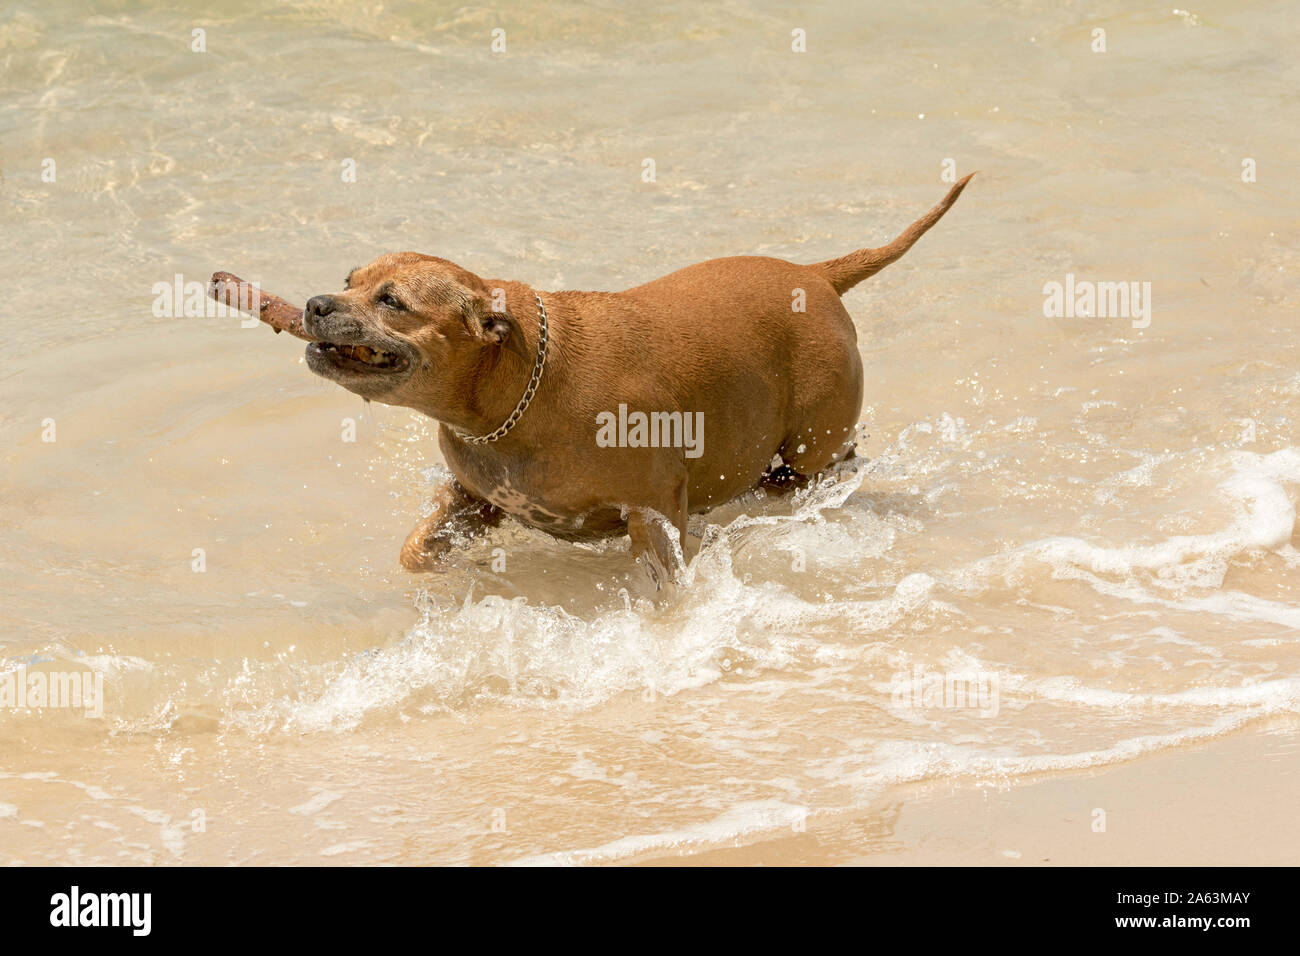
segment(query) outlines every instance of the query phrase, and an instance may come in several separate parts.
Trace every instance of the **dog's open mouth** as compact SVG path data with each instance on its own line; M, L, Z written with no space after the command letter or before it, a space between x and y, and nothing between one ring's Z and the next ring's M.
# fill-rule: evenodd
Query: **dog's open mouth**
M322 357L341 367L359 371L404 371L409 365L409 359L395 352L387 351L365 345L354 345L318 342L309 347L319 351Z
M370 339L373 344L334 342L318 340L309 344L306 349L305 360L311 371L367 398L381 399L400 387L412 374L418 355L413 348L397 340L375 337Z

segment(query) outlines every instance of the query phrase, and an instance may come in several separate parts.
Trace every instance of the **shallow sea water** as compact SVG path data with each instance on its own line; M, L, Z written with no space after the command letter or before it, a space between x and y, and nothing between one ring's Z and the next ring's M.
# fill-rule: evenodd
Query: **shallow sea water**
M1297 281L1296 17L1290 4L1074 8L1045 3L865 5L530 4L503 14L444 4L206 5L19 3L0 12L0 238L7 292L0 314L7 347L0 373L0 671L64 670L101 676L104 711L0 708L0 859L28 863L569 863L645 860L750 842L875 812L901 784L947 778L1013 787L1028 778L1132 761L1293 717L1300 708L1300 557L1293 538L1300 487L1300 285ZM687 585L659 603L622 542L574 546L509 522L433 577L401 573L396 551L444 469L431 422L403 409L370 405L307 372L298 342L228 317L155 317L153 284L229 269L295 301L339 288L348 269L382 252L411 248L544 288L623 289L706 257L752 253L812 262L889 239L942 196L944 160L978 175L954 209L906 258L848 294L867 372L858 468L788 500L754 495L696 519ZM1044 284L1079 280L1151 282L1149 325L1126 316L1044 317ZM968 678L990 696L958 706L925 688ZM1090 50L1092 28L1107 29L1107 52ZM791 30L807 30L807 53L791 52ZM506 53L491 52L493 28L506 29Z

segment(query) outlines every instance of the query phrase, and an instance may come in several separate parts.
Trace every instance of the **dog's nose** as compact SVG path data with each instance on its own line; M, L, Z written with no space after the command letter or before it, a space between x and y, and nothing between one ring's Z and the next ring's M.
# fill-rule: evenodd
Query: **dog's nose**
M336 303L333 297L328 295L317 295L307 301L304 312L306 318L323 317L335 311Z

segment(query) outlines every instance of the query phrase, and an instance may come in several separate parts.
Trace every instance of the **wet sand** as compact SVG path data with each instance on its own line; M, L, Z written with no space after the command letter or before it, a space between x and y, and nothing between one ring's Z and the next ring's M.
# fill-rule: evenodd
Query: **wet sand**
M1294 721L1284 720L1253 727L1233 737L1088 771L1027 778L1014 783L952 780L901 787L869 811L846 819L806 820L803 833L792 832L754 844L681 855L648 855L633 861L641 865L791 866L822 865L881 866L1295 866L1300 845L1300 817L1296 812L1300 783L1300 750Z

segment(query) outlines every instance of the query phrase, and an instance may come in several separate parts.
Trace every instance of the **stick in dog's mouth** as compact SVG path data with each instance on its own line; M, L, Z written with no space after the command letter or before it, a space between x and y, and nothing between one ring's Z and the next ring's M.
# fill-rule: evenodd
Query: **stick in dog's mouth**
M405 356L364 345L355 345L318 341L308 347L308 352L316 352L322 357L343 367L359 371L405 371L409 366L409 359Z
M306 331L303 324L303 310L280 297L267 292L231 273L225 272L215 272L208 285L208 296L229 307L246 311L272 327L277 332L286 331L298 338L311 342L317 341L315 337Z
M375 345L326 341L306 330L302 309L275 295L260 290L231 273L218 272L213 275L208 288L211 297L232 307L249 311L278 332L285 331L308 342L307 359L314 372L328 376L331 371L366 374L404 372L412 366L410 357Z

